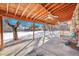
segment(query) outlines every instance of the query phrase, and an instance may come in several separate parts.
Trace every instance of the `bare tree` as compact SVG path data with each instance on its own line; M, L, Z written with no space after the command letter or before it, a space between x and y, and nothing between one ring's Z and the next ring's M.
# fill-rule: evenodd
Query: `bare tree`
M18 20L15 25L11 25L8 20L6 20L6 24L12 28L13 32L13 36L14 40L17 40L18 38L17 29L20 24L20 22Z

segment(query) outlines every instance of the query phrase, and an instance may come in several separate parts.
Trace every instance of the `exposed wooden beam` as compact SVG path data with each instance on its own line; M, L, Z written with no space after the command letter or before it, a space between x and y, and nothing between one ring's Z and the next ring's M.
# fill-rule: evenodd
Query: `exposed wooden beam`
M34 4L31 10L26 17L29 17L32 13L33 15L33 12L37 10L39 7L38 8L39 5L38 4Z
M38 16L34 17L34 19L37 19L38 18L39 19L40 17L42 18L41 16L43 16L45 18L46 15L45 14L47 14L50 11L46 10L46 8L42 6L41 4L40 5L43 8L43 12L40 12L40 14ZM47 4L45 6L47 6ZM45 15L45 16L42 15ZM45 10L45 11L44 10Z
M16 15L19 9L20 5L20 3L19 3L16 9L15 14Z
M28 4L22 13L21 16L22 17L31 5L32 4Z
M43 19L48 16L46 15L48 14L45 14L43 15L36 19Z
M57 3L55 4L51 4L51 6L49 6L47 10L49 10L57 6L59 4Z
M39 19L39 18L43 20L47 17L46 15L44 17L41 17L41 16L43 16L44 14L39 15L38 17L36 17L35 19L38 18ZM42 5L39 6L43 7L47 12L50 12L45 8L46 7L46 4L44 8ZM54 4L53 6L56 6L57 4ZM49 8L50 9L50 8ZM43 12L44 13L44 12ZM46 12L45 13L46 13ZM40 17L41 17L41 18Z
M44 13L42 12L46 9L44 8L42 8L44 7L39 4L39 8L40 8L31 18L37 17L37 14L38 16L41 12Z
M48 10L52 8L53 7L54 7L58 5L59 4L53 4L53 6L51 6L51 8L50 7L48 8L43 7L41 4L41 6L45 9L47 10L45 11L52 13ZM46 18L45 16L43 19L42 17L42 20ZM46 21L49 22L49 20ZM62 5L61 3L60 5ZM52 22L51 20L50 22ZM57 7L57 8L58 8L59 7Z
M44 7L48 7L50 4L51 3L47 3Z
M43 15L46 17L41 16L43 17L37 18L35 19L40 21L41 21L41 20L47 23L52 24L53 24L52 21L48 22L48 21L44 19L48 16L46 15L47 16Z
M55 11L57 9L62 7L63 6L65 5L62 3L60 4L59 4L51 8L50 12ZM46 9L49 10L49 9L50 8ZM54 3L54 5L55 5L55 4ZM53 5L52 4L52 6L53 6Z
M59 8L54 11L51 11L54 13L59 11L69 6L71 4L68 4L64 5L60 8Z
M44 6L40 5L43 9L42 10L45 12L42 12L37 16L36 16L32 19L37 19L41 17L44 13L48 12L49 11L44 8L42 7ZM48 23L50 22L45 22ZM45 10L46 11L44 11L44 10ZM43 19L42 18L42 20L43 20ZM44 21L45 21L45 20L44 19Z
M68 10L66 11L66 10L63 10L60 12L59 10L58 12L54 12L55 11L58 9L62 8L62 6L66 5L64 3L56 6L56 5L52 5L53 6L52 9L50 11L52 14L59 16L60 19L62 18L65 21L64 18L65 17L66 19L68 19L68 17L70 17L70 15L71 13L68 14L68 15L67 15L67 13L66 13ZM48 10L48 8L46 8ZM63 11L66 11L66 12ZM62 17L62 16L64 16ZM67 17L67 16L69 16ZM68 6L69 7L69 6ZM50 7L49 8L50 8ZM66 7L67 8L67 7ZM65 9L65 8L64 8ZM70 11L70 10L69 10ZM54 12L54 13L53 13ZM61 18L60 18L61 17Z
M44 20L45 17L47 17L46 14L48 13L48 10L45 9L40 3L41 8L44 8L42 9L43 10L43 12L40 12L40 14L35 17L34 17L34 19L41 19ZM41 17L42 15L43 17ZM45 5L46 6L46 5ZM45 10L45 11L44 11ZM45 15L45 16L44 15Z
M47 13L47 11L44 11L42 12L38 15L35 17L34 18L34 19L38 18Z
M46 13L48 13L48 10L44 9L46 8L44 7L40 4L39 4L42 9L43 7L42 11L43 9L43 12L40 12L38 16L34 18L38 18ZM46 6L46 5L45 4L45 6Z
M4 46L3 39L3 27L2 16L0 16L0 48L1 50Z
M65 8L64 8L64 10L63 9L55 13L54 13L55 15L59 15L60 20L64 20L65 21L65 18L66 20L70 20L70 17L74 14L70 12L73 12L75 8L74 9L72 9L73 8L73 5L75 7L74 4L71 5ZM68 9L70 10L68 11ZM72 10L71 9L72 9ZM72 11L73 10L73 11Z
M9 6L8 2L6 6L7 6L6 14L8 14Z
M31 18L33 18L37 16L37 14L38 14L43 10L41 9L40 9L34 14L33 15Z
M21 20L30 22L36 22L42 24L50 24L52 23L47 23L43 20L40 20L40 19L36 21L36 19L33 21L33 19L28 17L29 18L23 17L21 19L21 17L17 15L17 16L12 14L11 12L10 14L10 12L6 15L4 11L1 10L0 11L1 11L0 14L2 16L8 17L11 18L15 18L17 20Z
M61 8L67 5L65 4L61 4L56 7L50 10L52 12L56 11L56 10Z

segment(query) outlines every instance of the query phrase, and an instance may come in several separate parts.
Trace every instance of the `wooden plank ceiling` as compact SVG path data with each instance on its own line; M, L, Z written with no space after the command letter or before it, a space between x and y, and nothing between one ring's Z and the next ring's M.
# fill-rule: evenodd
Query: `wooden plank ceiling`
M68 3L70 4L66 3L46 3L40 4L42 3L38 4L40 3L15 3L17 4L13 3L4 3L6 4L2 3L4 4L0 3L0 14L1 16L5 16L17 19L18 20L22 20L31 22L35 22L45 24L49 24L54 25L58 23L59 20L61 22L71 20L73 13L77 4L73 3ZM52 19L48 20L45 19L48 17L49 11L50 13L51 14L55 16L57 16L59 17L54 19L54 17L52 21Z

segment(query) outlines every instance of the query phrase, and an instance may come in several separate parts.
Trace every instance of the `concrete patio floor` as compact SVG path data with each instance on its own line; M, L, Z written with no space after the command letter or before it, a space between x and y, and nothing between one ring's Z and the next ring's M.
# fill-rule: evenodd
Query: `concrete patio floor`
M42 45L43 41L43 36L42 38L43 34L41 37L41 33L39 33L39 34L34 37L36 37L35 40L30 39L33 37L31 35L30 38L28 37L30 40L26 40L27 38L27 36L23 37L23 39L21 40L25 40L20 42L20 41L19 39L17 43L16 41L10 44L9 42L8 45L10 45L4 48L4 49L0 51L0 55L3 56L1 55L10 56L79 56L79 50L72 49L71 47L67 46L64 44L64 40L63 40L59 37L51 37L49 34L48 36L46 32L45 41L44 45L43 43ZM16 43L18 44L15 44ZM14 44L16 45L13 45Z
M51 39L43 45L37 49L28 54L29 57L29 55L32 56L79 56L79 51L71 48L72 47L66 46L63 41L64 40L62 40L59 38L53 38Z

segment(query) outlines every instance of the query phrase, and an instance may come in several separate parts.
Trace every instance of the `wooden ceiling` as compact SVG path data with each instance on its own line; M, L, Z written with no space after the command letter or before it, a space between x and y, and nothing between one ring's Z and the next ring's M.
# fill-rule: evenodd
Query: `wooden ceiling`
M77 4L73 3L0 3L0 15L3 16L14 18L18 20L22 20L26 21L39 23L44 24L49 24L53 25L57 24L58 21L62 22L65 21L71 20L72 16ZM48 17L49 11L52 15L57 16L59 17L54 19L55 20L49 19L51 20L46 20L47 16Z

